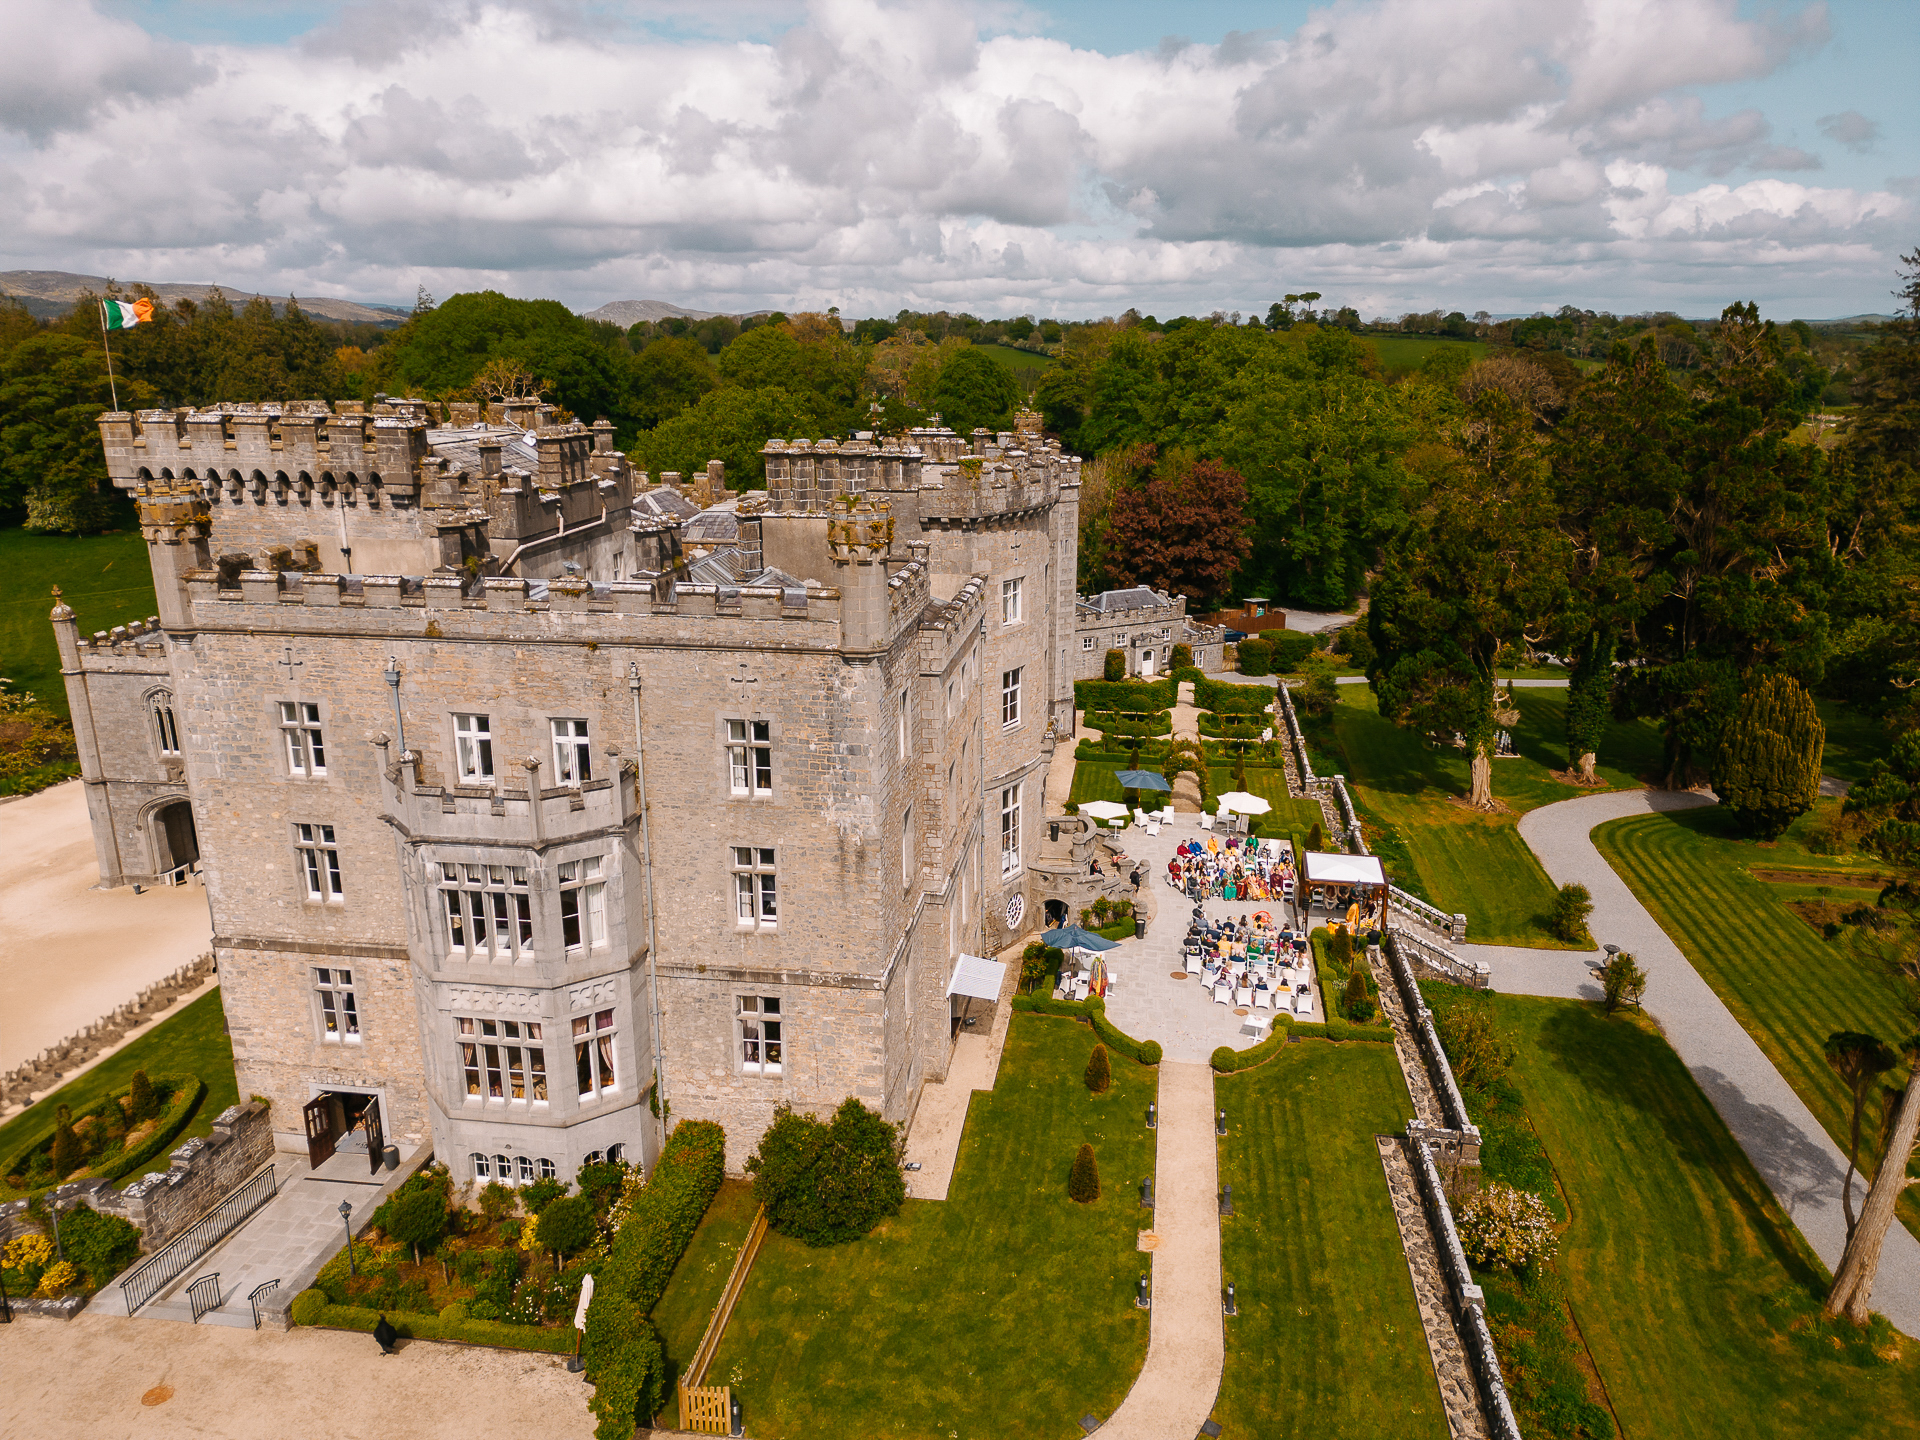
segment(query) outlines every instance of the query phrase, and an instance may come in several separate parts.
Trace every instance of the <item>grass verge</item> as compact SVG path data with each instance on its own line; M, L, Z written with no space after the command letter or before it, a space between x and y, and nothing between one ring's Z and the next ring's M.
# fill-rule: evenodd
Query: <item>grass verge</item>
M1787 906L1806 886L1768 884L1752 871L1850 877L1848 862L1806 853L1797 840L1815 817L1803 817L1781 842L1768 846L1738 837L1725 810L1713 807L1630 817L1598 827L1594 844L1699 971L1836 1143L1845 1149L1849 1110L1846 1090L1821 1053L1826 1036L1838 1030L1864 1031L1894 1042L1904 1035L1899 989L1857 934L1826 940ZM1920 1236L1920 1190L1909 1189L1898 1205L1902 1222ZM1879 1154L1871 1111L1861 1141L1863 1156ZM1874 892L1835 885L1837 891L1870 901ZM1889 1083L1905 1083L1904 1066L1887 1076Z
M651 1317L662 1338L668 1361L667 1397L663 1413L666 1429L679 1427L675 1381L691 1362L721 1297L757 1210L748 1180L729 1180L724 1182L689 1244Z
M1215 1081L1216 1104L1228 1113L1229 1137L1220 1144L1220 1179L1234 1188L1236 1217L1222 1222L1222 1275L1235 1283L1239 1315L1226 1321L1226 1363L1214 1416L1226 1437L1290 1435L1385 1435L1443 1439L1447 1426L1373 1135L1403 1130L1412 1108L1391 1047L1310 1040L1284 1047L1267 1065Z
M1110 1092L1091 1096L1081 1078L1096 1037L1077 1021L1015 1013L994 1090L973 1095L948 1201L907 1201L900 1214L857 1243L817 1250L773 1233L765 1240L708 1379L741 1393L750 1432L767 1440L804 1436L871 1435L987 1440L1009 1435L1072 1435L1083 1414L1110 1415L1130 1387L1146 1354L1148 1316L1132 1304L1132 1287L1145 1266L1135 1246L1142 1219L1135 1188L1153 1170L1153 1134L1144 1127L1145 1107L1155 1094L1155 1072L1116 1056ZM1101 1199L1083 1206L1066 1198L1068 1170L1083 1141L1096 1149L1102 1183Z
M32 692L61 718L71 718L55 638L48 616L53 605L52 586L60 585L65 603L75 610L83 633L90 634L152 615L157 605L145 543L137 529L84 537L45 535L17 528L0 530L0 669L19 690Z

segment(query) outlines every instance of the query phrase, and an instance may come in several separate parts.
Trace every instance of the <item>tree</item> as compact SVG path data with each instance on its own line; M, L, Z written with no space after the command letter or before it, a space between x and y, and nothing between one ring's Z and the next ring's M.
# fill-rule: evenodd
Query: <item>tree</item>
M1194 662L1191 647L1184 643L1176 643L1172 648L1169 658L1169 669L1175 671L1192 667Z
M1311 717L1324 718L1330 715L1339 697L1333 663L1324 652L1314 652L1301 664L1302 671L1306 678L1305 684L1299 692L1300 705Z
M1632 954L1622 951L1614 954L1601 972L1605 1012L1611 1014L1627 1005L1640 1006L1648 979L1646 972L1640 967Z
M1484 999L1467 999L1450 1005L1435 1014L1436 1025L1444 1048L1460 1084L1466 1088L1484 1093L1491 1092L1504 1079L1517 1055L1517 1048L1508 1035L1496 1025L1491 1007Z
M56 1182L63 1180L81 1165L83 1157L81 1142L71 1122L70 1108L62 1103L56 1110L56 1127L51 1148L51 1162Z
M1714 785L1723 802L1746 831L1770 839L1779 836L1796 817L1810 808L1818 797L1825 730L1804 685L1790 675L1774 674L1754 677L1746 688L1735 718L1722 737L1714 770Z
M1853 1204L1852 1181L1857 1169L1862 1116L1866 1100L1882 1076L1897 1063L1897 1057L1891 1048L1875 1036L1861 1032L1837 1031L1828 1036L1823 1047L1825 1059L1847 1088L1850 1095L1849 1162L1843 1187L1843 1204L1849 1243L1855 1233L1856 1223Z
M1125 681L1127 661L1125 651L1118 649L1110 649L1105 652L1103 663L1103 678L1109 682Z
M827 1123L782 1105L746 1167L754 1178L754 1196L766 1207L771 1227L815 1247L836 1244L863 1237L882 1219L897 1212L905 1197L905 1183L898 1156L899 1130L850 1096Z
M1571 944L1590 943L1588 920L1594 907L1587 887L1571 882L1558 887L1548 929L1557 938Z
M1893 1223L1896 1202L1906 1188L1920 1182L1906 1173L1920 1137L1920 1032L1907 1039L1901 1048L1911 1071L1891 1120L1882 1154L1857 1223L1849 1239L1824 1308L1828 1316L1843 1314L1860 1326L1869 1321L1869 1301L1886 1234Z
M1350 971L1343 991L1341 1005L1343 1013L1351 1020L1363 1022L1371 1017L1371 1001L1368 993L1365 974L1358 967Z
M1547 470L1530 419L1498 386L1476 395L1464 422L1451 428L1452 452L1426 456L1427 497L1411 524L1393 544L1370 611L1370 634L1377 652L1371 678L1382 713L1399 725L1445 740L1459 734L1471 755L1470 805L1492 810L1491 763L1496 736L1494 668L1501 646L1539 637L1565 590L1566 544L1554 524Z
M449 1213L445 1197L437 1187L425 1184L404 1187L394 1198L389 1208L386 1228L392 1237L412 1247L417 1265L422 1250L430 1251L437 1246L447 1227Z
M1010 368L970 345L954 353L942 366L927 402L930 408L941 413L943 423L962 436L969 436L974 428L983 426L995 431L1011 427L1013 409L1021 402L1021 386Z
M671 471L687 474L703 469L710 458L724 461L730 483L737 487L754 488L764 485L765 467L761 451L769 438L811 438L833 432L820 418L814 398L777 388L750 390L728 385L705 394L699 401L637 440L635 447L639 462L656 474Z
M131 1079L128 1106L128 1119L136 1124L149 1118L156 1113L158 1106L154 1088L143 1068L135 1071Z
M1111 1087L1111 1071L1108 1053L1104 1044L1096 1044L1091 1054L1085 1070L1084 1079L1088 1090L1096 1095L1106 1093Z
M1100 1185L1096 1158L1091 1143L1082 1143L1071 1166L1068 1184L1069 1198L1082 1205L1099 1199Z
M565 1256L578 1253L594 1240L595 1226L591 1201L581 1194L552 1201L540 1212L538 1220L538 1238L541 1245L554 1252L558 1261L563 1261Z
M41 333L19 342L0 359L0 505L9 510L24 508L27 529L58 533L82 533L102 527L113 512L96 417L112 407L103 351L97 331L89 341L67 334ZM120 402L129 409L153 404L153 390L135 379L121 382Z
M641 428L650 429L684 412L717 387L720 381L704 348L690 338L668 337L650 342L634 359L631 366L634 420Z
M1185 462L1178 459L1157 466L1150 478L1117 488L1112 498L1108 530L1113 572L1123 585L1147 585L1168 593L1188 595L1198 609L1207 610L1229 590L1234 576L1251 552L1245 517L1246 485L1239 473L1216 461Z

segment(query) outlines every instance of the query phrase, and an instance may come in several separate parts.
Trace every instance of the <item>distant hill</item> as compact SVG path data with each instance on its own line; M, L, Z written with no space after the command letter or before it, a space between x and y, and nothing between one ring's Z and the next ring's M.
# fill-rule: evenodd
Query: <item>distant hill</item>
M16 270L0 272L0 292L20 298L37 318L56 318L66 314L84 292L104 293L108 278L55 271ZM300 308L308 314L333 320L391 326L400 324L410 312L403 307L368 304L330 297L296 297ZM123 292L145 282L162 301L171 302L183 298L201 302L212 289L219 288L238 309L258 293L242 287L120 280ZM277 314L284 312L286 297L269 297Z
M675 317L696 320L711 318L720 312L714 312L684 308L659 300L622 300L608 303L584 314L583 318L612 323L625 328L644 321L649 323Z
M1891 314L1860 314L1852 316L1830 319L1808 319L1805 323L1815 326L1842 326L1864 324L1886 324L1895 321L1898 317Z

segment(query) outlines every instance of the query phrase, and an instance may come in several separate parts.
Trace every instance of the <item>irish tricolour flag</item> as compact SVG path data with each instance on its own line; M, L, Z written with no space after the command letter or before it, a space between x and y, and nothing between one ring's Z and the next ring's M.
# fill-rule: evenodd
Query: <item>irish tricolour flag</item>
M149 322L154 318L154 308L151 299L142 298L135 301L103 300L102 305L105 329L116 330L130 328L140 323Z

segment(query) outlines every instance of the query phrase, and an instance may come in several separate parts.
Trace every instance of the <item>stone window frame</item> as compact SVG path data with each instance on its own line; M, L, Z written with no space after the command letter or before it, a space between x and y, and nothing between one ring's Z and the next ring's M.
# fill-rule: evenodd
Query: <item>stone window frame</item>
M321 1044L360 1045L364 1043L364 1029L357 994L359 987L353 976L358 963L350 965L308 966L308 978L313 1022ZM343 982L335 978L343 974L347 977ZM327 1004L328 998L334 998L334 1005ZM335 1021L330 1028L329 1018Z
M550 858L556 900L555 919L560 927L560 953L571 959L606 950L611 942L608 914L608 884L612 871L607 854L597 851L578 852ZM579 939L571 944L566 940L567 898L575 895L573 920Z
M551 744L554 781L556 785L578 788L592 781L591 741L594 727L590 717L577 714L547 716L547 728ZM580 727L577 731L562 735L561 726Z
M778 719L755 709L720 714L717 718L718 750L722 770L721 781L723 796L732 800L776 801L781 797L780 772L777 756L781 735ZM734 753L737 749L745 753L745 788L734 785ZM765 750L765 787L759 785L762 769L754 752ZM732 730L735 725L742 726L743 734L737 738ZM764 727L764 739L756 732Z
M449 963L482 965L529 964L545 952L538 942L542 911L536 900L541 888L541 869L532 857L520 852L497 851L445 854L434 851L425 856L427 888L433 895L431 928L438 937L435 950ZM527 899L528 916L520 917L517 904L506 905L509 934L504 951L494 947L501 907L490 897L486 902L487 944L456 947L446 897L449 893L496 895ZM485 882L476 884L467 878L468 868L489 872ZM467 899L462 917L463 929L472 927L472 901ZM447 885L444 872L458 868L458 883ZM496 889L490 872L495 869L506 873ZM531 938L523 942L518 939L523 928L531 928ZM501 864L496 857L509 853L512 858Z
M622 1068L617 1051L621 1032L615 1007L600 1005L568 1018L568 1033L563 1042L570 1046L563 1054L573 1061L575 1104L582 1106L598 1103L602 1098L620 1093ZM591 1087L585 1091L579 1088L582 1067L587 1070Z
M1003 578L1001 585L1001 629L1012 628L1026 623L1024 600L1024 574Z
M1020 874L1024 870L1022 847L1022 813L1024 780L1000 788L1000 803L1001 879L1004 881Z
M784 1077L785 1015L782 996L756 993L752 995L736 995L734 1019L734 1062L737 1073L765 1078ZM778 1058L767 1058L777 1049ZM780 1017L769 1020L768 1015Z
M901 854L902 870L902 889L909 889L914 882L916 868L914 858L916 848L914 831L915 807L910 803L906 809L903 819Z
M496 736L493 712L465 711L448 711L452 742L453 771L459 786L493 786L498 784L498 774L493 753ZM467 762L468 753L465 747L469 742L477 746L472 756L476 763L470 772ZM478 721L481 725L462 728L462 721Z
M732 881L732 922L736 933L778 933L781 890L779 883L778 846L728 844L726 857L728 873ZM743 900L752 911L750 915L740 914ZM741 886L742 879L750 881L750 886ZM773 904L771 914L767 914L769 901Z
M1083 652L1091 652L1095 649L1097 636L1090 634L1084 634L1082 638L1081 648Z
M302 784L327 782L333 774L326 757L332 717L330 702L277 695L267 701L269 726L276 739L276 761L281 779ZM302 747L309 758L306 768L295 768L292 737L296 731L300 734ZM287 720L283 706L296 706L296 720ZM314 766L310 758L315 744L321 752L320 764ZM305 737L316 736L317 741Z
M297 893L305 905L344 906L344 885L336 825L323 821L292 821L291 826Z
M482 1106L497 1101L510 1112L529 1114L551 1109L552 1073L546 1056L550 1045L544 1034L545 1021L477 1014L454 1016L457 1083L463 1088L462 1103ZM508 1093L517 1079L525 1093L518 1098ZM488 1092L496 1078L503 1092L498 1097ZM510 1029L536 1033L509 1034ZM544 1096L535 1093L536 1089L547 1091Z
M148 711L150 723L149 736L162 763L180 761L183 757L173 691L168 686L153 686L144 694L143 699ZM173 748L168 748L169 739Z
M476 1151L469 1153L469 1166L472 1178L481 1182L494 1181L512 1187L533 1183L535 1179L557 1179L559 1170L551 1158L522 1155L509 1156L503 1154L487 1155Z
M1010 732L1021 727L1024 717L1022 698L1025 666L1021 665L1002 672L1001 697L1001 724L1003 732Z

